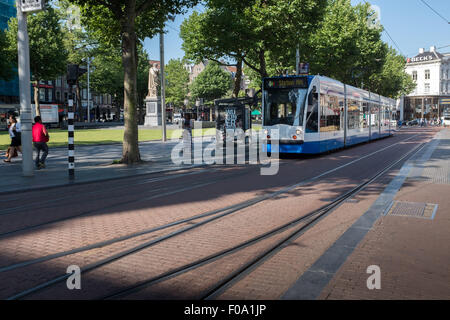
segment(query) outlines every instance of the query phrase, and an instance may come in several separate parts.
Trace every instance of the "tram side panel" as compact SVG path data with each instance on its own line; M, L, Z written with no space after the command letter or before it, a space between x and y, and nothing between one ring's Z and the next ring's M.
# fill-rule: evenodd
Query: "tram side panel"
M380 110L379 103L375 102L371 102L370 105L370 140L380 139Z
M365 142L369 141L369 118L370 116L369 111L368 104L365 100L369 99L369 93L361 89L346 85L346 98L347 104L346 108L347 116L347 127L346 146L354 145Z
M344 85L337 81L330 81L331 79L324 78L320 85L320 115L319 113L320 121L319 129L320 137L320 153L325 152L345 147L345 96Z

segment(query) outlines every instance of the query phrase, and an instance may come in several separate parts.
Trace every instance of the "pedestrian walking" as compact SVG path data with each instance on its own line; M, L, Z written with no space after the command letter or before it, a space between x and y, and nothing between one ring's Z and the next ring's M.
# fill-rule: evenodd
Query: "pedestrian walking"
M18 123L14 115L10 115L9 118L10 125L8 130L10 135L11 141L11 143L6 154L7 158L3 161L9 163L10 163L12 158L16 156L17 156L17 151L22 152L21 147L21 134L20 123Z
M46 128L43 124L40 116L36 116L34 119L34 124L32 128L33 145L37 151L37 155L35 161L35 165L37 169L45 168L45 161L48 154L48 148L47 143L49 140L49 136L48 132ZM43 153L40 159L40 154L41 150Z

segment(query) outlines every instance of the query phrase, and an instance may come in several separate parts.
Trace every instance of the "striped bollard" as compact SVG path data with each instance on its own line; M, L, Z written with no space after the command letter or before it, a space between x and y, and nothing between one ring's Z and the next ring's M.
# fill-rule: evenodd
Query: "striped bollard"
M74 161L74 119L73 100L69 98L68 103L68 167L69 179L72 180L74 179L74 166L75 168Z

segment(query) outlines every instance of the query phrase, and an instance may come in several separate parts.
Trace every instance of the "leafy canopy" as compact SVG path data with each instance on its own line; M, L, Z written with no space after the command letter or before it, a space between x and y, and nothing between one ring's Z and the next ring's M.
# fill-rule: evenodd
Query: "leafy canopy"
M199 98L203 98L210 101L211 100L220 98L224 96L228 91L231 87L231 76L227 72L222 69L218 63L214 62L210 62L206 67L194 80L190 88L192 97L195 99Z
M326 0L253 0L246 1L228 0L209 0L207 10L203 13L193 13L181 26L180 35L183 40L183 45L187 58L197 61L207 59L216 61L222 58L228 61L242 59L244 63L264 77L268 72L266 59L272 56L281 64L285 62L287 56L293 52L295 58L295 50L298 44L303 44L310 34L315 28L320 19L326 4Z
M7 49L8 45L6 35L4 31L0 29L0 79L5 80L9 80L13 77L11 56Z
M168 63L165 68L165 72L167 73L166 80L167 84L166 89L166 101L168 104L172 104L177 107L181 107L184 103L184 101L188 94L189 73L184 67L183 62L179 59L171 59Z
M30 70L34 81L45 79L53 79L65 73L68 53L64 45L64 34L59 23L60 18L57 12L54 8L47 4L46 9L28 16L28 28L30 55ZM16 18L12 18L8 24L7 37L9 45L8 49L11 55L15 57L14 61L17 61L17 33L18 27Z

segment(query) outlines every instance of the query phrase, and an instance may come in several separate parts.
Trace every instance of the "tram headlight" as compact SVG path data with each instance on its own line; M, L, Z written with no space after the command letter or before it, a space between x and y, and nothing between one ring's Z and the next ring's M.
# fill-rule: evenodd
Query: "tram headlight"
M297 129L296 132L297 135L300 135L301 134L301 130L299 129Z
M264 129L264 133L266 136L269 132L268 129Z

